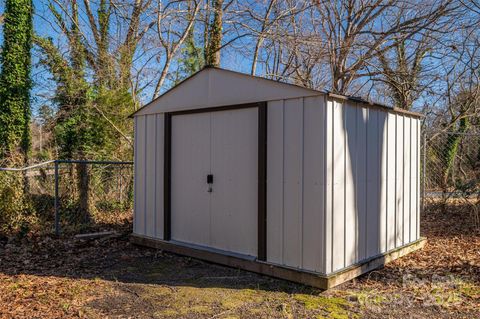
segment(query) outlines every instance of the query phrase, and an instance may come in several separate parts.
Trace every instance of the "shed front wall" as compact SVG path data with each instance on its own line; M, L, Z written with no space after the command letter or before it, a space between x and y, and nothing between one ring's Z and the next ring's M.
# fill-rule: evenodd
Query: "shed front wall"
M163 190L164 148L164 114L153 114L151 115L134 116L134 131L135 135L134 156L134 173L135 177L134 194L134 208L133 233L139 235L155 238L162 239L164 229L163 220L164 194Z
M325 96L309 97L268 102L267 149L267 262L323 273L325 272L324 248L324 215L325 173L324 169L325 155Z

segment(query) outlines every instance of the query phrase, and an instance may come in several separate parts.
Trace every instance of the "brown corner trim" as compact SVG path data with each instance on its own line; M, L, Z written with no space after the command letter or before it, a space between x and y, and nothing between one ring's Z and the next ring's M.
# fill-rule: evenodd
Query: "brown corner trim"
M258 108L258 183L258 259L265 262L267 258L267 127L268 123L267 114L267 103L262 103Z
M163 238L167 241L171 239L171 145L172 141L171 134L172 131L171 126L171 116L169 113L165 113L164 116L164 234Z

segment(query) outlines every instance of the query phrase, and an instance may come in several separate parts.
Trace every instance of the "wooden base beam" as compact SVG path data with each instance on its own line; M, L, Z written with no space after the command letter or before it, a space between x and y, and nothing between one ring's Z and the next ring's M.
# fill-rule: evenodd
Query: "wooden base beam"
M327 275L299 269L274 264L249 258L243 258L238 255L227 253L223 253L209 249L204 249L190 245L146 237L134 234L130 237L131 242L138 245L164 250L173 253L203 260L210 262L261 274L290 281L308 285L325 290L334 287L372 270L381 268L387 263L416 250L423 248L426 242L426 238L421 238L416 241L383 254L372 257L361 262L331 274Z

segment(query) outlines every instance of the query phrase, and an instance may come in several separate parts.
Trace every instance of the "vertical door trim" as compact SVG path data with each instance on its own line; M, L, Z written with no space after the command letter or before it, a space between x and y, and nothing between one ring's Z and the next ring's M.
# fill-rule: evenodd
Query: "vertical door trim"
M171 146L172 140L171 135L172 131L171 122L171 114L165 112L164 117L164 234L163 239L167 241L171 240Z
M267 253L267 121L267 102L255 103L189 110L165 113L164 120L164 240L171 241L171 191L172 131L172 116L176 115L230 110L254 107L258 107L258 200L258 217L257 260L266 261Z
M263 103L259 104L258 111L258 201L258 238L257 242L258 244L257 259L265 262L267 258L267 122L268 124L267 115L267 103Z

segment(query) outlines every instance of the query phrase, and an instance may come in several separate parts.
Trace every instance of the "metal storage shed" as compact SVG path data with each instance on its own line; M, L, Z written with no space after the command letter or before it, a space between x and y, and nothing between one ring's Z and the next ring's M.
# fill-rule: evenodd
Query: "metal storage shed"
M421 247L425 243L419 232L419 204L420 114L373 104L358 100L216 68L206 68L192 76L133 114L135 125L135 192L133 242L327 289Z

